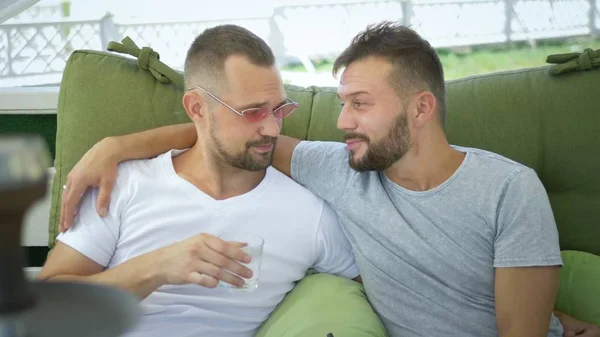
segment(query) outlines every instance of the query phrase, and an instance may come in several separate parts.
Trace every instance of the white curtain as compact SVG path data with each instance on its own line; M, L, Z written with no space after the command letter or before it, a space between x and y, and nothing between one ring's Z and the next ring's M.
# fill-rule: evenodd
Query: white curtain
M25 10L41 0L0 0L0 24Z

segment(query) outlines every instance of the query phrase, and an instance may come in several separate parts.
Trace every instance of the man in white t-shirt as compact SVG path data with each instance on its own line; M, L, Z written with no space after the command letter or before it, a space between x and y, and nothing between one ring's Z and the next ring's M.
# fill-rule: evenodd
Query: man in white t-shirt
M340 228L336 216L324 201L270 166L282 120L299 106L286 98L282 81L270 49L263 40L242 27L227 25L205 30L192 44L186 57L184 106L198 132L198 140L193 147L185 151L168 150L154 159L128 161L119 165L117 181L110 196L112 202L107 210L97 210L98 190L91 190L83 197L74 228L61 234L40 275L40 279L93 282L119 287L132 292L140 299L144 314L141 321L128 336L251 336L309 268L350 278L358 278L358 272L349 243ZM237 292L218 284L224 281L238 288L245 281L234 274L250 279L252 271L246 267L249 256L240 249L240 243L223 241L217 237L226 232L255 234L265 239L258 285L253 292Z

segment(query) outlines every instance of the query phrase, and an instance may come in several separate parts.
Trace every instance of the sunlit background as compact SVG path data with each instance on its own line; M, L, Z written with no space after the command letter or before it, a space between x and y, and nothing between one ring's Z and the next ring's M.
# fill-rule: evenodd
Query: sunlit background
M159 53L162 61L173 68L181 69L187 49L194 37L208 27L224 23L233 23L246 27L265 39L274 51L286 82L299 85L337 85L331 74L332 61L348 44L353 36L369 24L385 20L397 21L410 26L430 41L440 54L448 80L484 73L545 65L546 55L580 51L586 48L600 49L600 0L479 0L331 1L256 0L252 1L230 0L212 1L168 0L117 0L101 1L79 0L43 0L0 26L0 87L35 86L58 86L66 60L72 51L78 49L105 50L109 41L119 41L128 35L139 47L150 46Z

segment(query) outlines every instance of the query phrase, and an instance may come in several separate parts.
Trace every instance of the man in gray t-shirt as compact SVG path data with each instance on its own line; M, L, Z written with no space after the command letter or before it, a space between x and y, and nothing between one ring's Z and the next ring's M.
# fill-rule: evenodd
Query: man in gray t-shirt
M392 337L457 336L463 337L562 336L563 331L582 337L600 336L598 328L557 312L558 320L553 314L561 261L557 230L546 192L533 170L493 153L449 145L444 131L445 112L445 85L441 63L434 49L411 29L391 23L383 23L369 28L354 38L351 44L334 62L334 73L343 68L338 92L343 107L336 126L344 132L346 144L321 142L305 142L282 136L278 138L273 159L274 167L292 177L325 200L336 210L345 233L351 242L368 297ZM188 125L177 125L106 140L89 151L69 175L61 216L61 229L69 228L79 196L88 186L100 184L99 211L107 206L116 165L114 158L131 159L163 153L166 149L192 147L196 140L196 128ZM270 116L267 111L255 125L259 138L261 129L281 122L276 111ZM246 105L235 103L235 96L222 98L235 113ZM272 106L277 103L258 99L257 106ZM319 116L315 116L309 127L318 127ZM268 93L273 86L259 88Z
M291 168L292 177L315 193L328 201L338 215L341 224L353 247L368 297L392 336L497 336L495 304L494 268L562 265L557 231L545 190L534 171L498 155L480 150L455 147L465 155L463 162L453 175L437 187L424 191L413 191L396 184L379 171L358 173L347 165L348 153L343 143L302 142L294 149ZM552 315L549 336L562 336L563 330L557 318Z

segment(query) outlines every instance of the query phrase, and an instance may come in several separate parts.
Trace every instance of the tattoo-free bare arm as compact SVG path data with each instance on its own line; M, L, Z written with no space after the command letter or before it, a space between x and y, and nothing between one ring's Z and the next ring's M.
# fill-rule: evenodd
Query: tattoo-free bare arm
M278 138L272 165L278 170L290 177L291 177L291 166L292 156L295 148L301 141L297 139L282 135Z
M50 255L38 277L39 280L58 281L71 281L100 284L119 288L132 293L141 300L145 298L163 284L155 267L155 260L150 253L137 257L111 269L105 270L105 268L74 249L58 241L55 247Z
M116 155L119 162L128 160L149 158L154 157L171 149L182 149L192 147L197 140L197 133L193 123L184 123L186 124L171 125L131 134L111 138L118 147Z
M539 337L546 337L549 329L551 314L553 310L558 289L559 279L559 267L551 266L547 267L524 267L496 268L495 283L495 294L497 323L500 337L524 336Z

